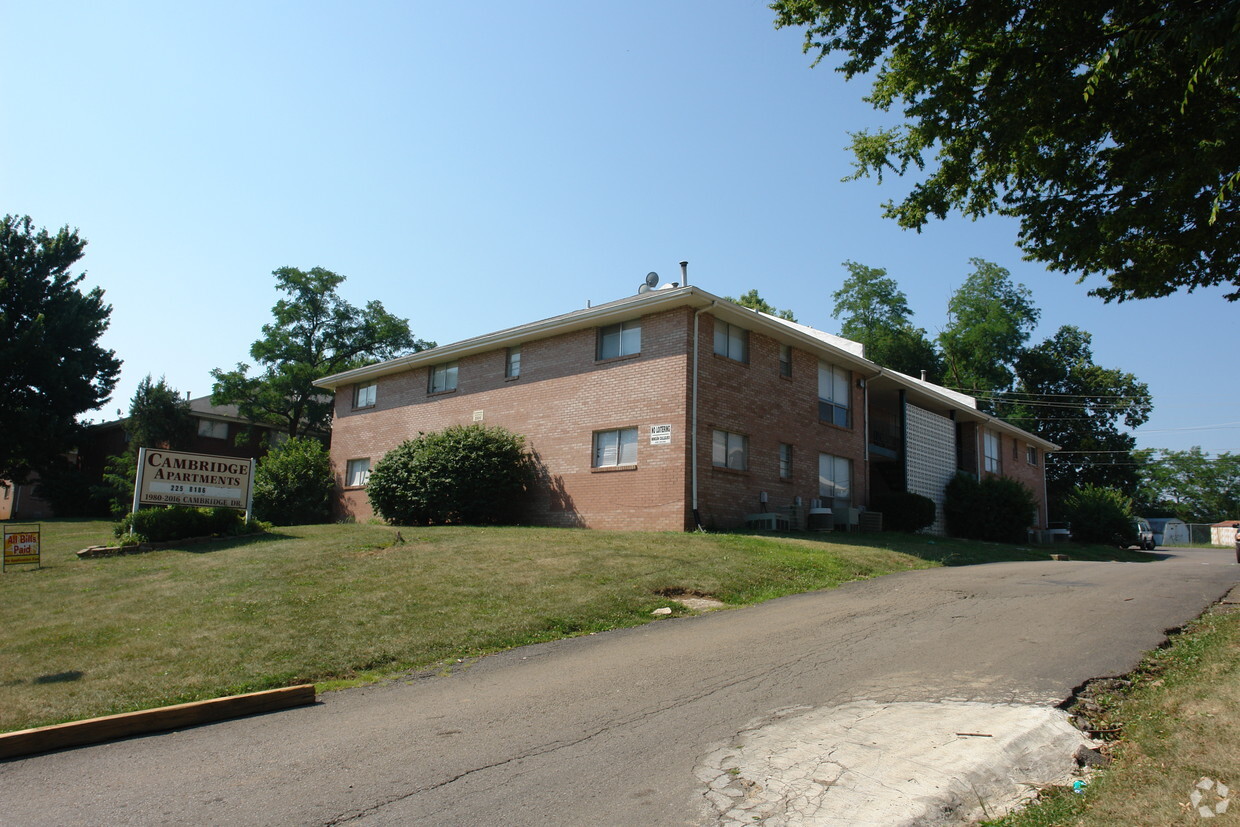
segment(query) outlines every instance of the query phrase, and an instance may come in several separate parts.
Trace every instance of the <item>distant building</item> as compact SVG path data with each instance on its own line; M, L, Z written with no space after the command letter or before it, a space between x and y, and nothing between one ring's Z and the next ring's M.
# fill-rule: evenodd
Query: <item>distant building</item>
M1009 477L1026 484L1040 504L1030 527L1046 526L1045 456L1057 446L978 410L975 399L867 361L861 344L737 305L696 287L672 286L319 379L316 385L336 392L331 453L337 481L337 516L369 519L373 513L365 493L369 470L391 449L417 434L471 421L500 426L524 435L543 472L528 518L538 524L600 528L684 531L699 525L723 529L758 523L804 527L811 507L829 508L838 528L856 526L868 505L887 492L912 491L938 502L941 532L943 489L956 472Z
M212 405L209 396L188 400L195 427L193 440L181 450L234 457L261 458L271 446L282 443L287 437L283 431L266 425L252 425L239 415L236 405ZM86 429L77 447L65 457L78 467L91 484L102 483L108 457L123 455L128 445L128 436L125 430L126 418L90 426ZM20 485L0 485L0 520L40 520L55 517L52 506L37 495L38 479ZM238 437L247 435L251 437L238 445Z
M1226 520L1210 525L1211 539L1211 545L1224 546L1230 547L1236 543L1237 529L1240 524L1240 520Z

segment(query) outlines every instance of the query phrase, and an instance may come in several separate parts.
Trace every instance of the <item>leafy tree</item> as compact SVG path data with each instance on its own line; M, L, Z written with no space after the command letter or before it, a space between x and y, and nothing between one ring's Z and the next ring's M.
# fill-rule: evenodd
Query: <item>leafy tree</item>
M772 306L761 297L756 289L752 289L739 298L725 297L729 301L733 302L741 306L784 319L788 321L797 322L792 310L779 310Z
M486 427L476 423L449 427L442 431L419 435L388 452L377 464L369 476L367 491L370 502L385 520L399 524L485 524L511 522L519 512L521 496L533 479L531 459L525 451L524 438L499 427Z
M120 516L131 509L137 468L138 452L140 448L163 448L173 450L183 450L189 447L194 435L194 419L190 412L188 401L162 377L155 383L149 374L140 381L130 403L129 414L123 424L127 442L124 454L107 458L102 483L92 494L109 500L113 515Z
M1018 218L1019 245L1028 256L1064 273L1105 276L1110 283L1091 292L1106 300L1154 297L1214 284L1236 287L1226 298L1240 299L1240 217L1236 211L1240 163L1234 136L1240 133L1240 29L1234 0L1085 0L1068 4L1035 4L977 0L775 0L776 26L806 26L804 48L820 61L838 52L846 79L869 74L873 83L867 100L879 111L902 110L904 124L852 134L857 177L917 169L920 179L901 202L885 204L885 215L912 229L957 210L973 218L993 212Z
M1072 538L1078 542L1120 545L1126 547L1137 542L1133 525L1133 504L1131 499L1116 489L1086 484L1068 495L1063 502L1063 517L1071 523Z
M1148 386L1130 373L1098 366L1093 361L1090 333L1073 326L1062 326L1051 338L1024 351L1017 359L1017 391L1005 395L999 414L1012 423L1062 447L1046 464L1048 499L1056 505L1080 485L1116 488L1130 495L1136 491L1138 476L1134 460L1135 438L1120 427L1135 428L1146 422L1153 408Z
M867 358L883 366L914 376L920 376L920 371L926 370L929 379L936 381L942 377L942 359L922 328L915 328L911 322L912 312L907 303L907 298L885 269L871 267L847 260L843 266L851 273L841 287L832 294L835 305L832 315L837 318L843 317L840 335L864 345Z
M121 362L97 343L108 326L111 307L103 303L103 291L97 287L84 294L78 287L85 275L72 276L68 270L82 257L86 242L66 226L53 235L41 228L35 231L31 218L5 215L0 221L0 363L0 478L23 482L29 473L51 465L59 455L71 448L80 430L76 417L107 402L118 378Z
M1138 457L1142 465L1141 505L1146 511L1165 510L1187 522L1211 523L1240 517L1240 454L1222 452L1212 457L1197 446L1185 451L1162 450L1157 453L1143 451Z
M372 301L360 310L338 296L337 288L345 278L318 266L308 271L287 267L274 270L277 290L285 294L272 309L274 321L262 328L263 337L253 344L249 353L263 371L255 376L248 375L250 366L241 362L235 370L216 369L211 372L215 382L211 399L214 404L236 404L241 415L254 422L273 424L294 437L303 432L326 432L330 426L332 400L311 383L318 378L435 345L412 337L407 321L388 313L379 301Z
M253 511L256 518L278 525L295 525L328 522L330 499L334 483L329 454L320 441L311 437L298 437L290 439L270 452L259 462L255 472L253 496Z
M945 362L947 383L970 393L1008 390L1015 377L1015 366L1029 337L1036 325L1041 312L1033 305L1032 294L1025 286L1012 283L1009 270L984 260L975 258L970 260L975 269L948 301L949 322L940 334L939 342Z

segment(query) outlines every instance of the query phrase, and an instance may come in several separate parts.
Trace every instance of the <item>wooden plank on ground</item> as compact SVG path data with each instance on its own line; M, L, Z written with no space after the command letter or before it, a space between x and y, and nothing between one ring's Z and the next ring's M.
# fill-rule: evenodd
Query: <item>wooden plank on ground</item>
M184 728L228 719L311 704L316 700L314 684L302 685L201 701L0 734L0 759L4 759L155 732Z

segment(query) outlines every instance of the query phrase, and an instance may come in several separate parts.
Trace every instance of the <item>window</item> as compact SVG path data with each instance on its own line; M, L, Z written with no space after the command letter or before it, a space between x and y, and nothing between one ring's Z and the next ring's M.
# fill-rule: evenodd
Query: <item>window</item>
M639 354L641 350L641 325L639 319L599 328L597 348L597 358L600 360Z
M739 362L748 362L748 331L737 326L716 320L714 331L714 353Z
M626 465L635 465L637 461L637 427L596 432L594 436L594 454L593 467L610 467Z
M788 345L780 345L779 366L780 375L786 377L792 377L792 348Z
M988 472L1001 473L1002 469L1001 464L1001 439L998 434L989 430L985 430L983 435L984 449L984 470Z
M747 470L747 440L746 436L720 430L714 430L713 437L712 464L717 467L723 467L735 470Z
M436 393L457 390L458 362L451 362L431 367L429 381L429 393Z
M1036 447L1030 445L1026 447L1026 459L1028 464L1036 466L1038 463L1038 456Z
M198 421L198 436L212 438L227 439L228 435L228 424L225 422L199 418Z
M361 487L367 484L370 471L370 461L368 457L361 459L352 459L347 462L346 477L345 487Z
M355 386L354 402L354 408L359 408L372 407L376 404L377 383L370 383L365 385L359 385Z
M850 427L849 405L851 372L824 362L820 362L818 370L819 390L819 420L843 427Z
M508 349L507 353L505 373L506 378L518 378L521 370L521 347L517 346Z
M838 514L843 510L851 507L851 460L823 453L819 461L819 496L824 499L824 504L831 508Z
M790 479L792 475L792 466L793 446L789 444L785 444L781 443L779 447L779 475L781 479Z

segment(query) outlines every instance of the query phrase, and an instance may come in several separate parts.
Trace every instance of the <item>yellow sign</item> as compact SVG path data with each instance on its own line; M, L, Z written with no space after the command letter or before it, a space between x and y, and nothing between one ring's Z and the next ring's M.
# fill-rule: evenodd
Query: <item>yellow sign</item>
M40 565L40 525L15 526L5 525L3 529L3 566L22 564L31 564Z

